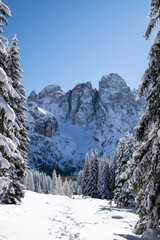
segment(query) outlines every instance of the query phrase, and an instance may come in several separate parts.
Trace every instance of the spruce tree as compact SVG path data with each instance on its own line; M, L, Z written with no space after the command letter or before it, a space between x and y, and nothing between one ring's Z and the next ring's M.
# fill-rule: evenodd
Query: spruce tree
M7 17L11 17L11 13L9 8L0 0L0 67L2 67L5 71L7 67L6 63L6 59L7 55L6 46L5 44L7 40L2 34L3 32L4 22L7 26L8 22Z
M63 195L63 191L62 180L60 174L59 174L57 179L57 183L58 195Z
M104 166L104 198L109 199L110 199L110 174L109 161L106 156L107 155L104 155L103 160L104 164L103 162Z
M127 206L134 207L135 203L134 202L135 196L133 192L129 189L129 179L131 175L131 167L129 163L131 161L134 149L135 149L135 139L133 136L133 134L128 133L126 137L121 139L120 140L117 151L117 161L116 166L117 164L116 175L115 188L114 195L114 199L118 206L125 207Z
M52 177L51 191L51 192L53 195L57 195L58 193L58 184L56 171L54 169Z
M83 170L82 177L82 193L85 197L86 196L89 194L89 175L90 167L89 156L87 152L86 156Z
M15 116L15 120L14 124L12 124L14 135L14 142L16 141L17 145L17 149L20 153L20 158L15 161L14 162L14 171L11 171L10 175L11 177L10 192L12 192L12 198L17 195L21 195L22 197L22 186L19 185L19 183L23 178L25 174L25 171L27 167L27 145L29 140L28 139L26 127L27 127L25 113L23 112L27 109L24 106L26 101L25 97L24 88L20 81L22 77L20 73L22 71L20 67L19 61L20 61L19 51L19 47L17 45L18 40L17 40L16 36L15 36L12 41L11 45L12 46L8 48L8 54L6 62L7 63L7 67L6 72L16 93L14 100L10 98L9 106L14 110Z
M136 194L136 203L138 207L138 212L140 219L136 225L136 229L137 233L141 233L145 230L151 228L158 228L160 221L160 30L149 52L149 61L148 66L142 78L140 87L138 95L140 98L144 96L146 97L147 106L145 112L141 117L136 127L136 131L137 139L141 142L141 146L134 152L133 157L133 165L135 165L132 177L130 181L132 188ZM152 8L149 16L151 19L144 37L148 39L151 34L152 30L156 25L160 17L160 0L152 0L151 3Z
M22 77L21 72L23 72L23 71L20 67L20 57L18 44L18 40L16 36L17 35L15 35L12 40L11 46L7 49L8 54L6 62L7 64L7 71L6 69L7 74L12 80L12 85L13 87L20 97L18 97L15 101L10 103L16 115L16 122L18 130L18 131L15 132L16 137L19 139L19 146L18 146L20 150L24 160L27 160L27 148L29 139L28 138L28 134L26 128L27 128L27 124L26 117L24 111L28 110L25 108L26 100L24 87L21 82Z
M47 188L47 193L49 194L51 190L51 180L50 176L46 176ZM58 180L57 179L57 181L58 181Z
M104 157L99 165L98 183L97 185L98 193L98 197L102 199L108 199L110 197L109 188L109 180L110 176L109 169L109 164L108 160L104 154Z
M74 191L73 187L73 183L71 179L70 179L68 183L69 185L69 191L68 196L71 197L72 197Z
M19 203L23 194L21 181L24 174L23 168L25 168L25 161L19 148L20 142L16 134L19 130L16 120L16 114L14 110L13 105L17 106L16 105L16 101L21 99L21 97L17 91L16 91L12 85L13 84L13 80L7 76L6 71L5 73L7 67L6 63L7 51L6 53L5 38L0 34L0 202L5 203ZM0 1L0 32L2 33L3 22L7 23L6 16L11 16L10 11L7 6Z
M41 181L41 185L42 191L44 194L48 194L48 189L47 182L46 173L42 172L40 173Z
M98 181L97 186L97 192L98 198L103 199L104 199L104 192L103 189L104 191L103 185L104 187L104 174L103 170L104 168L102 160L99 165Z
M135 139L133 136L133 134L128 133L125 139L125 150L122 162L123 162L123 169L120 173L119 185L121 185L121 190L119 195L118 196L117 201L119 205L123 206L127 206L134 207L135 205L135 195L129 188L129 181L128 181L130 174L131 169L129 163L132 158L133 153L136 145L135 140Z
M70 188L67 178L65 178L65 180L63 184L63 195L71 197L70 196Z
M125 164L126 166L125 157L125 149L126 151L125 139L123 136L119 141L118 146L116 152L117 152L116 157L117 157L116 160L116 165L115 178L115 182L114 199L115 203L119 206L122 206L121 202L119 200L121 193L122 188L121 175L125 170Z
M29 169L26 172L25 176L23 180L23 183L26 189L31 191L35 191L35 192L47 194L50 193L51 189L51 180L50 176L46 176L46 173L42 172L39 172L32 169L33 170Z
M39 182L37 191L38 193L42 193L42 191L40 182Z
M41 193L41 191L39 192L39 189L38 191L40 184L41 186L40 181L40 175L38 171L34 171L33 177L34 181L35 188L35 192L38 192ZM26 172L30 171L32 170L29 170Z
M31 191L35 191L35 187L33 177L33 171L29 170L28 173L28 178L27 185L27 189Z
M82 189L80 185L79 185L77 189L77 193L78 195L82 195Z
M5 63L4 59L6 58L7 54L6 50L5 41L6 40L4 36L0 34L0 203L3 202L4 198L6 195L7 190L9 187L11 181L10 180L9 170L11 167L10 160L12 156L9 156L8 152L12 153L15 149L15 145L10 136L9 137L8 128L9 124L15 121L15 114L13 110L9 105L9 99L14 98L14 94L12 94L12 88L11 83L8 78L5 71L4 72L5 66L4 62ZM5 11L4 5L0 0L0 33L2 33L3 22L7 23L7 21L6 17L11 16L11 14L9 10ZM11 142L13 144L10 144L10 140Z
M77 190L80 185L80 188L82 188L82 182L83 176L83 172L84 171L80 170L77 177Z
M115 175L116 169L116 162L117 156L118 152L117 154L117 148L113 156L110 160L109 165L109 173L110 171L109 178L109 199L110 199L112 200L114 196L115 184L115 179L116 173Z
M98 196L98 191L97 187L98 183L99 165L99 162L98 153L94 151L94 152L91 153L90 167L89 172L89 183L88 190L89 196L94 197L92 198L97 198Z

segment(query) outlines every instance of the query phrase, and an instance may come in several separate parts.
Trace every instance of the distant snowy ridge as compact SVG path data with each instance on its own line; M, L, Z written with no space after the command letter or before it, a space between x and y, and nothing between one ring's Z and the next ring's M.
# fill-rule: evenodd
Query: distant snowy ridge
M44 171L50 174L55 167L59 172L69 174L76 172L83 167L84 160L86 152L90 153L92 149L96 149L101 157L105 152L108 157L112 155L118 142L119 138L126 134L128 131L132 131L138 120L141 108L144 108L145 103L141 101L135 102L135 91L131 91L124 80L117 74L111 74L105 76L104 75L99 83L99 90L93 89L91 83L89 82L76 85L74 88L66 93L62 91L61 87L54 85L50 85L44 88L38 95L33 90L28 98L28 112L27 114L29 125L28 124L29 136L31 140L30 145L31 149L29 163L31 167Z

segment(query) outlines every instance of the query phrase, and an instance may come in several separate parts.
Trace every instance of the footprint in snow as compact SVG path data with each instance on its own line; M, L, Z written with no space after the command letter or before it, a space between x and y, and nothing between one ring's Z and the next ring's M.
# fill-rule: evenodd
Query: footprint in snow
M7 239L6 238L6 236L4 235L0 235L0 239ZM1 238L1 237L2 237L3 238Z
M112 219L123 219L123 217L121 216L112 216Z

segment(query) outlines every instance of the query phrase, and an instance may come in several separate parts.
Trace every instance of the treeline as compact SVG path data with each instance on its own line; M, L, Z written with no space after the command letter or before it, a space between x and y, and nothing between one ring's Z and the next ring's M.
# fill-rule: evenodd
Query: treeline
M82 193L85 196L90 196L94 198L109 199L113 198L114 183L114 179L112 173L113 172L114 172L112 161L110 163L106 156L105 156L100 160L96 151L92 151L90 159L88 153L86 155L84 166L83 170L78 173L77 182L77 192L78 194Z
M39 193L49 194L58 195L64 195L70 197L72 196L75 191L76 193L76 181L72 182L72 180L67 180L67 178L64 179L64 181L62 181L62 178L59 174L57 178L57 175L55 169L53 172L52 179L51 177L46 175L47 174L43 172L39 172L34 170L28 169L26 172L26 174L23 180L23 183L25 187L25 189Z
M83 171L82 169L78 174L77 181L77 186L78 192L83 194L85 196L90 196L95 198L106 199L114 199L118 206L124 207L127 206L135 206L134 197L136 196L129 189L129 181L128 181L131 171L129 168L128 164L132 157L133 152L137 147L138 145L133 134L128 133L126 137L124 137L119 141L118 146L113 156L110 160L104 155L101 159L98 157L98 153L96 151L92 151L90 159L88 153L86 155Z

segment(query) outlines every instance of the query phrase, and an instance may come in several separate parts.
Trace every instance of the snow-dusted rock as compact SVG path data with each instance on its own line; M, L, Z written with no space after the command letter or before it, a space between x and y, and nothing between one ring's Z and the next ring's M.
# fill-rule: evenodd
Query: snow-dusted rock
M32 102L28 102L28 114L27 112L29 123L30 123L29 128L32 132L35 132L48 137L52 137L53 133L54 135L58 134L58 123L55 117L51 113L46 111L43 109L39 107L34 103Z
M39 107L33 102L28 102L27 109L28 107L28 112L26 112L27 117L28 121L28 128L30 140L29 165L33 168L45 171L50 174L51 174L54 167L59 170L63 169L63 171L67 171L66 169L68 166L68 170L74 171L72 162L68 163L71 159L70 156L75 152L75 148L74 143L71 139L64 136L59 133L58 123L56 119L53 114ZM63 158L65 154L65 160Z
M32 91L30 94L29 98L28 96L28 101L31 102L35 102L37 99L37 95L35 91Z
M85 129L87 129L88 125L95 119L95 107L93 103L95 98L95 93L90 82L86 82L88 83L79 84L71 91L70 96L69 102L70 108L69 117L71 120L73 124L77 124L81 126Z
M97 101L96 122L96 126L95 137L99 142L99 152L102 150L103 153L105 149L107 155L113 154L116 144L117 146L118 141L122 136L126 134L128 130L132 131L138 119L138 115L140 110L144 104L140 102L135 102L135 93L131 91L129 87L128 87L123 79L117 74L111 74L105 76L104 75L99 83L98 99Z
M119 139L129 131L132 131L138 120L140 111L144 106L144 102L141 101L135 102L135 90L133 91L129 88L124 80L117 74L112 74L105 76L104 75L99 83L99 90L93 89L91 83L89 82L76 85L74 88L66 93L64 93L60 87L56 85L50 85L46 87L37 95L33 90L28 98L28 107L29 111L28 115L29 127L29 135L31 140L30 145L32 151L30 159L30 164L32 161L32 167L35 167L35 158L37 158L36 152L40 150L41 160L43 157L43 165L47 162L49 168L53 169L54 167L63 171L77 170L83 166L86 151L90 153L92 149L96 149L101 157L105 152L108 157L112 155L114 151ZM37 168L41 167L42 163L40 159ZM41 145L43 141L45 144ZM45 171L45 166L43 170Z
M50 112L55 116L58 121L64 121L67 119L69 110L69 105L68 100L66 94L62 91L60 87L56 85L50 85L46 87L38 94L38 96L36 100L37 105L46 110ZM29 97L28 100L30 101Z

